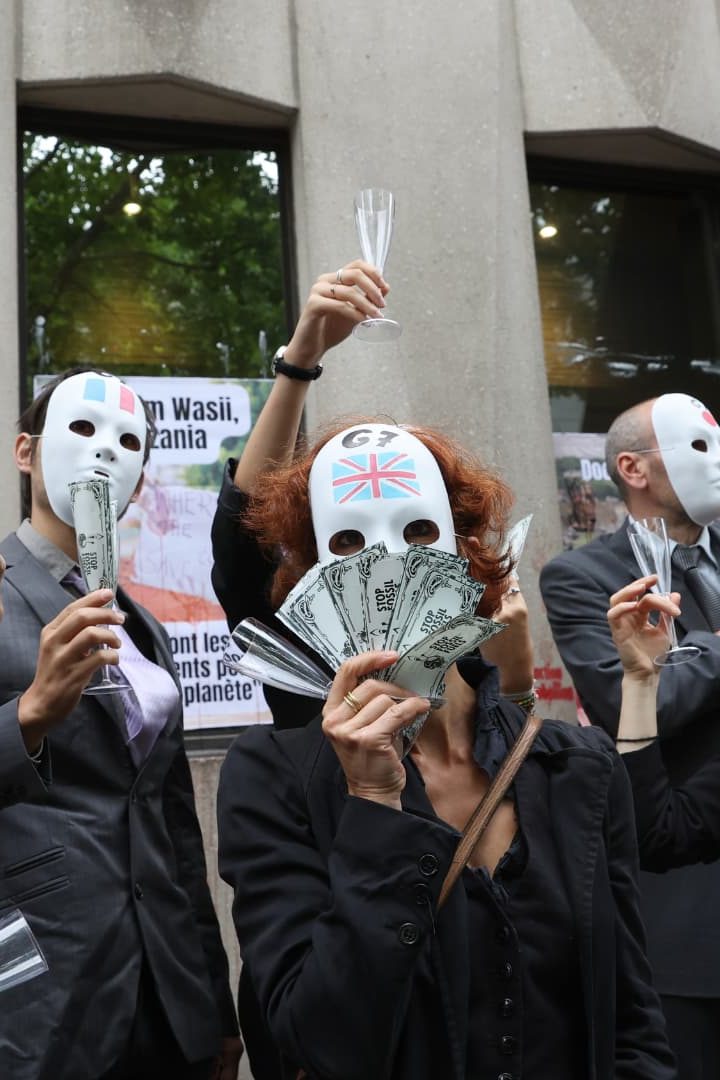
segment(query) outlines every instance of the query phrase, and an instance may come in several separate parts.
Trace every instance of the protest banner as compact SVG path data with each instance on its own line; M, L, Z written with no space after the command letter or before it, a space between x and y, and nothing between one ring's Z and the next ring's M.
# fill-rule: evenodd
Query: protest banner
M157 436L146 471L142 492L120 523L120 578L122 586L165 625L182 684L186 730L203 731L272 720L259 683L227 672L222 658L228 643L228 626L212 589L210 574L212 563L210 531L226 459L238 456L273 383L267 380L131 377L125 380L151 407L157 426Z

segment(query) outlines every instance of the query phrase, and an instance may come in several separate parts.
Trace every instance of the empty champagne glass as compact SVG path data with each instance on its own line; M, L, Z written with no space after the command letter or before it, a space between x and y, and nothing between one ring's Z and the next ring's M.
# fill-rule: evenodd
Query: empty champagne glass
M322 699L326 697L332 684L331 678L306 655L284 638L255 618L246 618L237 625L231 634L232 646L225 652L223 663L231 671L242 674L252 679L279 689Z
M12 909L0 915L0 991L9 989L47 971L48 965L26 920L18 909Z
M637 562L643 575L657 575L657 583L652 590L662 595L669 595L671 591L671 556L665 520L661 517L651 517L634 520L628 524L628 536ZM700 649L694 645L678 645L674 619L662 612L661 617L665 626L671 647L653 659L656 666L668 666L688 662L700 655Z
M82 576L89 591L105 588L113 590L113 597L108 606L112 607L117 586L118 570L117 508L109 498L109 481L102 476L88 481L78 481L70 483L71 503L78 550L78 559ZM112 679L110 665L103 665L82 692L86 695L99 695L129 690L130 686L118 669L114 670Z
M355 222L361 250L364 259L375 266L383 273L389 250L392 236L395 210L395 202L393 194L389 190L369 188L359 191L354 201ZM402 332L402 326L395 320L386 316L366 319L355 325L353 332L359 339L371 342L387 342L397 339Z

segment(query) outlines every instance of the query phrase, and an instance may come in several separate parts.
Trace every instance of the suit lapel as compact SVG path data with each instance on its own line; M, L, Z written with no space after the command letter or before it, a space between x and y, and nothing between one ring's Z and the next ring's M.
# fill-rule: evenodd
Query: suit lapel
M130 616L129 621L128 632L132 631L133 625L141 627L152 652L147 658L168 672L172 677L178 691L178 704L160 732L149 757L151 757L160 740L174 724L182 722L182 687L177 669L168 642L155 619L147 615L124 590L118 589L118 606ZM136 641L137 648L144 652L140 643Z
M134 623L141 626L151 644L153 655L146 657L164 668L170 673L179 688L180 684L175 663L165 637L160 631L154 619L148 616L125 590L118 589L117 597L118 601L118 606L130 616L132 620L129 624L129 629L132 629ZM142 643L136 642L142 652Z
M10 565L6 575L8 584L12 585L23 598L43 627L52 621L70 602L69 594L16 537L13 533L2 542L0 549ZM87 696L82 700L90 707L94 705L102 709L117 725L120 721L110 699L113 695L98 695L91 697Z

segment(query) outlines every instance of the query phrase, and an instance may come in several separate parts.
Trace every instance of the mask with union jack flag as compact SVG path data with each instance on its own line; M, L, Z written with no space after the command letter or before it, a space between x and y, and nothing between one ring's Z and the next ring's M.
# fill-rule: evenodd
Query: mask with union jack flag
M339 541L351 534L361 549L383 542L389 552L402 552L411 544L423 543L451 554L457 554L454 525L447 491L437 462L426 446L407 430L391 425L371 423L349 428L335 436L320 450L312 466L309 479L309 492L313 525L320 563L344 553Z

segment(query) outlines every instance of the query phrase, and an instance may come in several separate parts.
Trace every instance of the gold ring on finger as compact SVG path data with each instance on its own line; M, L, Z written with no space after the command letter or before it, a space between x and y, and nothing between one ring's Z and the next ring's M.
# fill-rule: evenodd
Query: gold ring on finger
M344 703L356 714L360 711L363 706L351 691L348 691L343 698Z
M343 269L341 268L337 270L336 275L336 283L341 284L343 284Z

